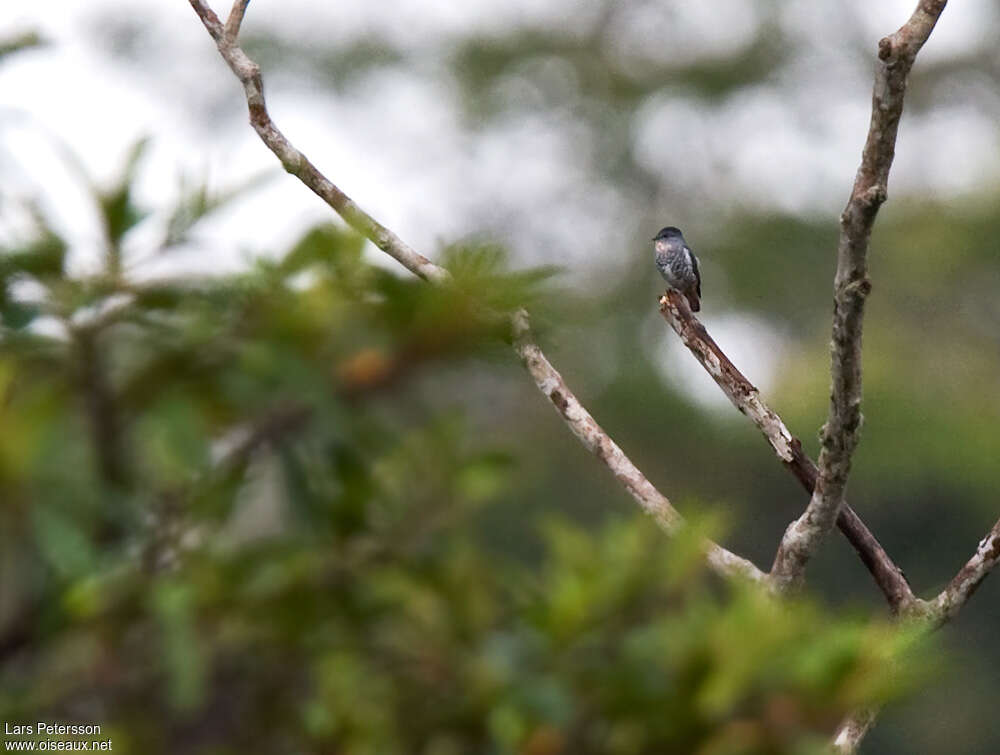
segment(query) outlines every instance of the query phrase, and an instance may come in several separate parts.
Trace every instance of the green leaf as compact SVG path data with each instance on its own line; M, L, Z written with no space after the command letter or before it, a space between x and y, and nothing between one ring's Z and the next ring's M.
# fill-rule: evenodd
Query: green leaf
M7 291L0 289L0 321L6 327L16 330L20 330L28 326L40 313L38 305L11 299Z
M193 585L176 581L167 581L157 584L151 595L152 610L159 622L163 647L162 662L167 672L169 696L172 704L179 710L189 710L197 707L204 698L207 672L205 659L201 651L195 621L196 596Z
M97 199L106 233L113 255L120 254L120 245L125 234L145 218L149 214L134 205L132 196L138 164L149 146L149 138L144 138L137 141L128 152L123 169L118 179L106 190L97 192ZM112 260L112 265L120 265L120 259Z
M315 266L330 266L337 275L349 275L355 272L360 263L365 238L354 232L331 224L324 224L314 227L302 236L280 262L279 270L286 276L301 272Z
M50 504L34 506L31 512L36 536L47 561L60 576L68 578L84 575L96 565L96 556L88 535L72 517Z
M495 452L483 454L467 462L460 471L456 481L459 493L471 501L484 501L494 497L506 487L513 471L514 461L511 455Z
M67 243L59 236L47 228L42 231L41 237L21 248L16 248L0 257L0 275L4 278L17 273L22 273L38 278L59 277L63 276Z
M207 180L194 184L182 176L180 196L167 221L167 231L161 247L165 249L187 241L192 228L203 219L264 184L277 174L277 170L267 170L255 174L236 186L216 193L210 192Z
M507 250L496 244L460 244L445 248L442 255L443 264L452 274L454 287L481 307L500 312L511 312L522 307L529 307L538 302L545 293L544 284L560 271L554 266L539 267L518 271L508 270Z

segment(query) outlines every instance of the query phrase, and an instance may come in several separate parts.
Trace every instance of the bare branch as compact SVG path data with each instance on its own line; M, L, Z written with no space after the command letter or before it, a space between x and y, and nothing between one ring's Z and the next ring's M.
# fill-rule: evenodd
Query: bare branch
M672 534L682 525L683 519L665 496L659 492L598 424L567 387L562 377L548 361L531 337L526 313L522 310L514 318L515 347L525 366L541 392L546 396L581 443L605 464L641 507L654 518L667 533ZM706 545L707 559L714 570L726 576L740 575L755 581L762 581L765 577L752 563L709 541Z
M942 624L954 618L971 596L1000 560L1000 521L996 522L991 530L979 543L976 552L951 581L948 585L931 603L934 619L937 623Z
M869 132L851 195L841 218L837 271L835 276L831 371L832 387L829 416L822 430L818 477L810 503L802 516L788 527L779 548L770 574L781 590L800 583L807 563L837 519L844 498L853 453L859 440L862 418L860 409L862 394L861 351L864 304L872 286L867 276L867 256L871 232L879 208L886 199L888 178L893 158L898 125L902 114L907 77L920 48L928 38L947 0L921 0L910 19L895 33L879 41Z
M791 584L800 579L805 565L828 527L827 521L843 502L851 458L858 441L861 422L861 341L864 301L871 288L867 275L867 250L876 214L887 196L888 175L894 155L895 141L903 106L907 76L921 47L925 44L948 0L921 0L908 21L896 33L880 40L872 103L871 124L851 196L842 217L836 278L831 371L833 380L829 418L821 433L820 476L806 513L789 527L776 555L772 576ZM954 587L952 610L956 612L992 567L981 571L994 547L983 548L995 539L988 536L980 545L980 550L935 602L942 617L949 592ZM839 728L834 741L834 749L845 754L855 752L877 717L877 711L860 710L849 716ZM914 613L926 612L929 606L921 601L914 606Z
M248 104L251 124L267 147L276 155L286 171L297 177L342 217L348 224L413 273L426 280L441 282L450 278L448 272L408 246L397 236L365 212L309 161L303 153L296 149L273 123L267 110L259 66L250 59L236 43L235 39L227 39L224 28L216 15L202 0L188 0L217 44L220 53L243 85Z
M295 148L272 122L265 103L260 69L236 43L236 34L229 35L230 27L237 32L247 3L236 0L226 28L203 0L188 0L216 43L220 53L244 87L252 125L262 140L280 160L286 171L294 175L322 199L352 227L417 276L434 283L445 283L451 276L447 270L436 265L404 243L401 239L366 213ZM532 339L526 313L520 312L512 319L516 350L539 388L562 416L582 444L600 458L637 502L669 533L676 532L684 520L670 503L644 476L582 406ZM709 541L706 545L706 559L713 570L726 577L738 576L762 582L765 576L754 564Z
M232 8L224 29L224 38L228 44L234 44L237 40L242 22L250 0L234 0Z
M834 738L832 748L834 752L846 755L856 752L862 740L874 725L879 711L874 708L867 708L857 710L845 718L838 728Z
M224 29L222 24L218 17L214 12L206 3L201 0L190 0L191 5L202 21L211 36L217 43L223 41L224 33Z
M735 407L757 426L783 464L811 495L815 486L819 470L803 450L800 440L792 435L779 416L762 401L758 390L735 366L708 333L704 326L692 313L684 296L669 289L659 301L661 314ZM904 611L916 599L903 574L860 518L845 502L837 518L837 525L858 553L886 598L893 613Z

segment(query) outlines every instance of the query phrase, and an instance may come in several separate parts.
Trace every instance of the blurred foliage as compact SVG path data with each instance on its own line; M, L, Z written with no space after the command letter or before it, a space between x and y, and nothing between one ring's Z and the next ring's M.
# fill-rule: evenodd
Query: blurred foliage
M285 253L230 276L129 281L123 272L123 241L150 214L132 200L142 142L110 189L94 189L110 249L103 272L86 278L66 273L67 244L38 213L36 232L0 256L0 422L0 553L0 712L4 719L100 722L122 752L565 753L820 753L830 730L847 710L896 698L927 673L914 651L923 641L878 622L833 615L807 601L778 604L746 585L720 585L704 571L699 542L719 528L704 522L672 541L638 513L591 533L549 510L517 522L519 539L538 544L533 556L518 559L496 547L489 521L509 509L523 471L513 442L486 442L469 409L491 398L467 389L478 365L505 344L493 314L538 301L552 270L507 271L501 247L469 244L446 247L438 256L453 273L452 285L436 288L368 264L363 239L332 224L310 229ZM199 221L239 194L189 186L168 210L161 254L188 240ZM421 372L428 374L434 390L420 392Z

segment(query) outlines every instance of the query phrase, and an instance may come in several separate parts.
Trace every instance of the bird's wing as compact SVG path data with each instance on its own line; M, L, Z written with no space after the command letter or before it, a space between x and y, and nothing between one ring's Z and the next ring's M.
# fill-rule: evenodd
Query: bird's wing
M696 281L696 292L700 299L701 296L701 280L697 257L695 255L690 248L685 246L685 251L690 257Z

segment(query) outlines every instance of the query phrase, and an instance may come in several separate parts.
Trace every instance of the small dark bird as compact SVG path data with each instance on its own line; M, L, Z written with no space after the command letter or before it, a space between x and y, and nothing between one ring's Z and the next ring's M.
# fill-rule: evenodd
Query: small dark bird
M697 258L686 243L680 230L675 227L665 227L653 238L656 265L660 273L671 288L676 290L685 296L693 312L700 311L701 281Z

